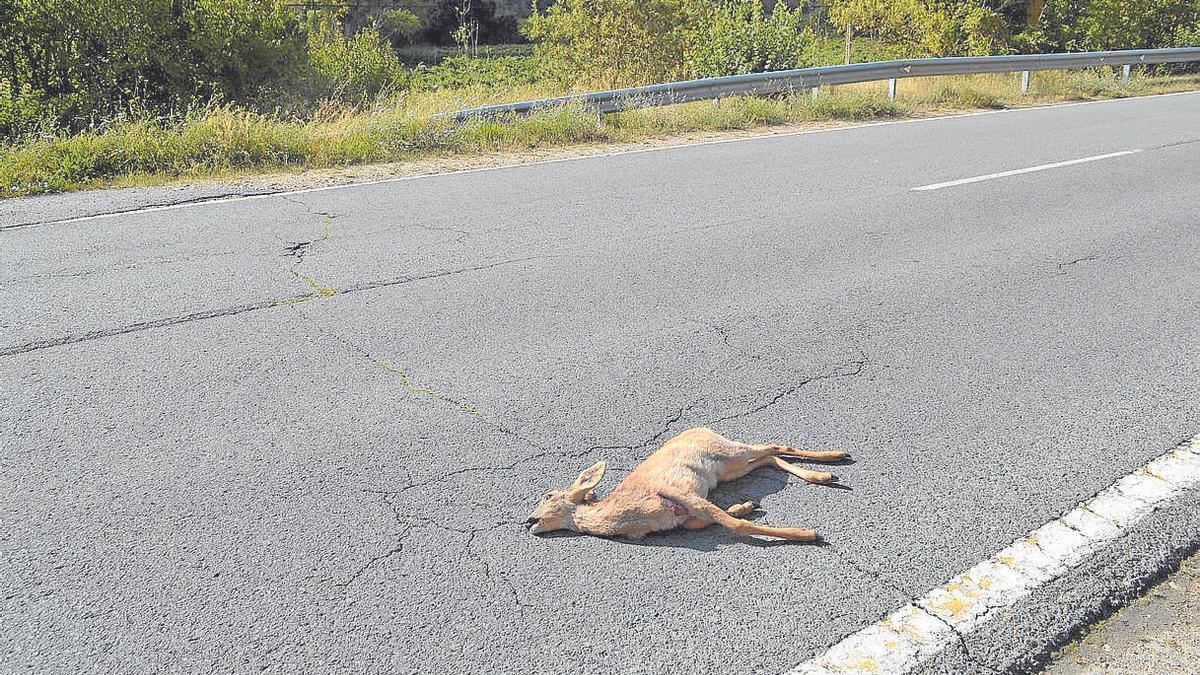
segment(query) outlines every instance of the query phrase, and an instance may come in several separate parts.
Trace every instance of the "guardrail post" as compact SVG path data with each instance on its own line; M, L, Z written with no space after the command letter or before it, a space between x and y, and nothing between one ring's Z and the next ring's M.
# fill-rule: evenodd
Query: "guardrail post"
M1030 71L1026 70L1021 72L1021 94L1024 95L1028 94L1030 85Z
M1122 82L1123 86L1129 86L1130 82L1131 68L1131 64L1126 64L1123 66L1122 77Z
M888 80L888 100L895 100L896 96L897 82L896 78L892 78Z

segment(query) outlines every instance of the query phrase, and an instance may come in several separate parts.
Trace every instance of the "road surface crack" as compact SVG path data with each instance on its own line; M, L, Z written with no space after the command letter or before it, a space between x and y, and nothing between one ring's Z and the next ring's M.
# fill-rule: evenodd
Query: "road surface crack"
M770 407L791 396L804 387L812 383L828 379L859 376L870 362L868 357L861 352L852 359L836 365L828 371L807 377L795 384L778 391L772 395L764 402L755 404L744 410L732 413L709 421L707 425L712 426L722 422L741 418L758 413Z
M304 207L309 215L322 217L322 229L319 237L307 240L290 243L284 248L285 252L284 256L294 258L293 270L302 263L305 256L312 248L330 239L333 234L333 221L342 214L326 211L315 211L306 203L300 200L286 196L281 196L284 200Z
M464 546L465 553L483 567L484 577L494 584L499 580L499 584L507 589L508 593L523 618L528 609L537 609L537 606L526 603L522 600L515 585L507 576L495 573L487 559L472 548L475 538L480 532L493 530L507 523L503 523L487 528L472 529Z
M992 675L1000 675L1000 671L980 661L972 652L965 639L965 637L961 631L941 617L919 605L914 605L918 609L947 627L950 631L953 637L961 649L967 661L973 666Z
M405 226L432 232L451 232L457 235L453 240L455 244L463 244L467 238L471 236L473 232L459 228L444 226L440 227L420 224L416 223L407 223Z
M598 450L623 450L632 451L646 448L657 442L669 433L674 425L680 421L686 413L691 411L697 404L691 403L680 409L661 424L662 428L644 440L631 445L602 445L592 446L571 456L577 458Z
M745 348L732 342L730 329L720 324L694 319L690 319L691 322L709 329L717 335L724 346L734 351L745 358L756 361L760 361L764 360L764 356L749 351Z
M81 216L74 216L38 221L31 221L4 225L0 225L0 231L19 229L29 227L72 222L79 220L109 217L146 211L159 210L209 202L218 202L224 200L253 197L267 197L276 194L268 191L243 193L237 192L225 193L174 201L152 203L139 205L134 207Z
M9 356L59 346L78 343L157 328L173 326L211 318L236 315L286 305L291 305L325 297L318 291L310 293L210 310L206 310L70 335L32 341L0 349L0 357ZM341 289L330 289L341 295L392 287L426 280L442 278L514 264L559 256L541 255L502 260L489 263L409 275L365 283Z
M864 576L869 578L892 591L902 598L906 604L931 617L948 628L969 663L981 670L997 675L999 671L979 661L972 653L962 633L956 628L940 616L919 604L915 595L902 587L879 570L873 569L861 563L855 558L832 543L825 541L823 546L833 551L838 558Z
M880 570L869 568L847 553L843 551L836 545L827 541L823 541L822 546L831 550L842 562L856 570L860 574L871 579L892 591L910 603L915 603L915 595L902 588Z
M355 571L343 582L334 584L340 587L347 587L358 579L367 571L382 561L402 552L404 547L404 541L408 534L414 526L403 521L399 512L392 500L393 495L389 493L382 493L384 504L391 510L394 521L398 528L395 538L395 544L391 548L372 557Z
M313 243L312 239L307 241L295 242L284 247L285 252L284 256L294 258L297 263L302 262L304 256L307 252L308 249Z
M50 272L20 276L7 279L3 283L13 283L26 281L45 280L68 278L76 278L117 271L129 271L141 268L183 263L214 258L241 255L254 255L243 251L233 250L231 251L207 252L198 254L169 258L152 258L130 262L118 263L72 272Z
M1063 262L1056 263L1057 267L1057 275L1067 275L1067 268L1080 263L1095 261L1099 259L1099 256L1095 255L1089 255Z
M532 442L499 422L486 416L474 405L453 397L428 386L416 384L407 371L372 355L365 349L356 343L323 326L305 313L297 309L297 314L307 321L318 331L369 362L376 367L396 376L405 390L409 393L427 398L452 407L478 422L504 434L512 436L523 442L532 444Z
M467 535L462 551L482 568L485 577L490 584L505 588L514 605L523 616L528 609L534 609L538 607L522 600L515 584L506 576L495 571L487 558L474 549L473 545L478 535L484 532L489 532L510 524L505 520L486 525L468 528L458 528L446 525L433 518L415 513L403 514L395 500L400 493L384 491L364 490L364 493L381 495L385 506L389 509L397 529L394 545L375 555L348 576L346 580L335 585L342 588L346 588L362 577L365 573L393 556L403 553L406 536L414 529L420 527L429 527L446 532Z

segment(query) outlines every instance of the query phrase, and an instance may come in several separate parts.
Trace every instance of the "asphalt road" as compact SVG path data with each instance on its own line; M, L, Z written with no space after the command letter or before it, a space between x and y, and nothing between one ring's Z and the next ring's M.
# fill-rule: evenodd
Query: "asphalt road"
M550 163L0 230L0 672L782 673L966 568L1200 429L1200 190L1200 93L883 125ZM656 536L637 543L573 536L533 538L519 524L545 488L564 485L601 457L612 466L601 493L670 434L703 423L737 439L850 449L857 461L838 470L847 489L820 488L764 470L717 492L717 502L761 501L765 522L817 528L828 545L768 545L714 530ZM112 195L76 195L5 202L3 227L112 209ZM1134 149L1136 153L921 192L914 187ZM140 192L147 205L174 196Z

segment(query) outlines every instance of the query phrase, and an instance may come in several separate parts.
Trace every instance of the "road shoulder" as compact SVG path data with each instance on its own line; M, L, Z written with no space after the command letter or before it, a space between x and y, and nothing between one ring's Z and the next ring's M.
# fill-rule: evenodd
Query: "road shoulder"
M1162 673L1193 673L1200 660L1200 552L1195 552L1180 564L1179 568L1143 595L1104 619L1085 629L1077 640L1057 651L1043 675L1079 675L1095 673L1110 675L1136 675L1149 672Z

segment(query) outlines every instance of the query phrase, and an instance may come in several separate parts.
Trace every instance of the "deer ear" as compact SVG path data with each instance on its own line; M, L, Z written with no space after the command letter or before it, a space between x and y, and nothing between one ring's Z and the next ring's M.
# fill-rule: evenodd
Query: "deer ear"
M571 487L571 492L581 493L585 493L596 487L600 482L605 472L607 465L606 460L601 460L582 472Z

